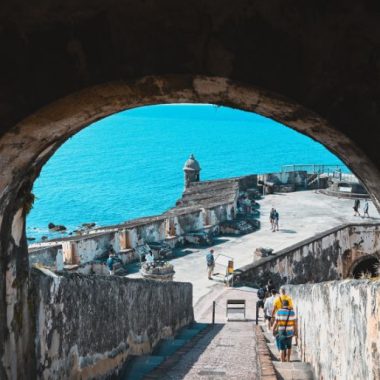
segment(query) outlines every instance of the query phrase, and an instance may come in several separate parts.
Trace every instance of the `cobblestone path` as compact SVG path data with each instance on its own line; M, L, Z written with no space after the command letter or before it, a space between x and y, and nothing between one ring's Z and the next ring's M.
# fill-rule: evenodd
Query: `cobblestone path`
M260 378L254 322L256 299L256 293L242 288L238 290L219 286L200 301L195 310L196 320L202 322L211 322L212 308L212 302L216 300L215 318L216 324L210 330L189 352L185 353L178 363L161 378L164 380L177 380L182 379L191 380L195 379L204 380L222 380L226 379L237 380L255 380ZM245 299L247 304L246 321L226 321L226 299ZM241 317L237 314L236 319Z
M166 375L162 377L163 380L196 379L204 380L207 379L214 380L219 379L252 380L259 379L259 370L256 346L256 340L252 322L229 322L225 324L216 324L196 345L192 350L184 354L182 358Z

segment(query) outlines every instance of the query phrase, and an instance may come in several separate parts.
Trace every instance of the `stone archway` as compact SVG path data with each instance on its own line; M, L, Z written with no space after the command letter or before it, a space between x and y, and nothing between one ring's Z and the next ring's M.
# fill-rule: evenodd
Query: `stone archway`
M378 267L380 263L380 259L378 255L367 255L360 258L353 262L349 271L349 276L357 279L361 278L361 274L369 274L373 277L376 277L380 272L380 268Z
M320 116L291 100L259 88L232 81L225 78L182 75L148 77L132 82L115 82L92 87L70 95L44 107L16 125L0 138L0 229L0 342L5 342L0 347L0 355L4 364L0 364L0 375L5 374L9 377L23 377L18 372L18 368L28 368L32 371L34 364L33 358L34 320L33 316L36 312L28 301L29 287L28 257L25 230L25 216L31 202L30 193L34 181L45 163L68 138L95 121L118 111L145 105L168 103L210 103L227 106L256 113L273 119L317 140L342 159L363 182L371 195L376 207L380 209L380 174L377 168L352 140L332 126Z

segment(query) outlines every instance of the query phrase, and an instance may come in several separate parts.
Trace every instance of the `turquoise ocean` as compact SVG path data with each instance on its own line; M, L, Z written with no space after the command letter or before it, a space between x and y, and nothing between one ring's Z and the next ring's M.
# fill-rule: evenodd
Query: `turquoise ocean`
M116 114L90 125L67 141L46 164L34 185L33 192L37 198L27 220L27 236L38 239L42 236L56 237L61 235L49 234L47 226L49 222L66 225L69 232L86 222L96 222L99 226L109 225L144 216L159 214L173 206L183 191L183 164L192 152L202 167L201 179L206 180L250 174L280 171L283 164L342 164L340 160L320 144L305 136L272 120L255 114L213 105L161 105L137 108Z

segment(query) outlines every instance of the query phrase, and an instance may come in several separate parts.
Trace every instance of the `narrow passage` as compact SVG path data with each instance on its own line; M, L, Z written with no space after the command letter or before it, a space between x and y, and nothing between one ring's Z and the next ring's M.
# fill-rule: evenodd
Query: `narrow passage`
M210 322L212 315L212 301L216 299L215 325L209 331L189 352L185 353L181 358L161 379L165 380L175 380L184 379L188 380L199 379L210 379L215 380L219 379L252 380L259 379L259 369L254 321L256 300L256 293L246 288L234 289L227 289L219 286L219 296L215 297L216 291L212 292L201 300L195 307L196 320L200 322ZM247 306L246 321L226 321L226 299L245 299ZM235 319L242 318L237 313Z

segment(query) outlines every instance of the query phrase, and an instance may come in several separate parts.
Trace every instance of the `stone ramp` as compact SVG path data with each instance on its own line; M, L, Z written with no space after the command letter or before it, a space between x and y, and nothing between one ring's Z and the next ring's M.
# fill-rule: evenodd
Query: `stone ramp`
M239 380L251 380L260 379L259 372L259 367L257 361L255 334L251 323L247 322L231 322L224 324L216 324L211 327L207 334L198 341L188 352L184 352L179 361L170 369L155 379L170 380L193 380L197 379L202 380L232 379Z

